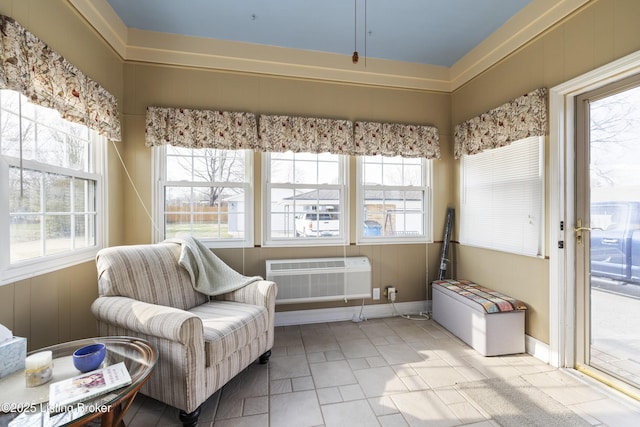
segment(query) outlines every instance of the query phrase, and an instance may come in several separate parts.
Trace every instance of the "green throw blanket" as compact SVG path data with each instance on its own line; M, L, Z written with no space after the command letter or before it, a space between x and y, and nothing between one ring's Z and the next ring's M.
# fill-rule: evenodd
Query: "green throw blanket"
M224 294L241 288L255 281L262 280L262 277L257 276L251 277L245 276L237 272L227 265L199 240L191 237L184 238L175 238L164 240L168 242L180 244L182 247L178 262L183 268L187 270L191 278L192 284L195 290L206 295L213 296Z

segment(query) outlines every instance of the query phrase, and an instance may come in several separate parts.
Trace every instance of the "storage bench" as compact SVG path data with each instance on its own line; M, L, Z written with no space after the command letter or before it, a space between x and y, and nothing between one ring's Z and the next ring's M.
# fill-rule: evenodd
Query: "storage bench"
M434 320L484 356L490 356L521 353L525 352L525 336L524 329L526 305L521 302L500 293L466 280L445 279L432 282L432 316Z

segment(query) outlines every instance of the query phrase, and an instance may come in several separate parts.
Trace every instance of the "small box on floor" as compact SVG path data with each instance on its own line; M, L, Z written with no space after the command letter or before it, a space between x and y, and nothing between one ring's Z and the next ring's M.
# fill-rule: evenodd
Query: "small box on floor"
M23 337L14 337L6 341L0 343L0 379L17 371L24 370L27 348L27 340Z

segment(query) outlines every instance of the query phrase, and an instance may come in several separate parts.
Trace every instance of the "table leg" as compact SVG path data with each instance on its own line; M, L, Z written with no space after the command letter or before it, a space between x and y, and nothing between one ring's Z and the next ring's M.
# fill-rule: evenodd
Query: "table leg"
M133 402L137 394L137 390L136 392L117 403L111 411L105 412L102 416L101 423L101 427L125 427L125 424L123 418L129 408Z

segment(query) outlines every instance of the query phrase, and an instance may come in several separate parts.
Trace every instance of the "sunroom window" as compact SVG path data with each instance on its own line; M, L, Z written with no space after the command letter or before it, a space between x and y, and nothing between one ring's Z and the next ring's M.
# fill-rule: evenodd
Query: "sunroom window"
M264 217L265 245L305 245L344 244L347 238L346 225L348 214L346 199L346 161L344 155L325 153L302 153L285 152L281 153L263 153L265 219Z
M357 158L358 174L358 192L357 196L358 214L358 226L357 235L359 243L382 243L423 242L430 238L429 216L430 208L430 167L431 161L423 158L411 158L380 156L362 156Z
M102 151L105 145L104 139L83 125L63 120L57 111L33 104L17 92L9 90L0 90L0 195L0 207L9 214L0 219L2 247L0 251L0 265L4 277L14 279L27 271L31 274L37 271L64 266L79 259L91 259L102 243Z
M156 241L161 241L168 238L191 236L199 239L212 247L244 247L253 245L252 162L253 154L251 150L230 150L211 148L188 148L163 145L154 148L159 175L157 180Z

